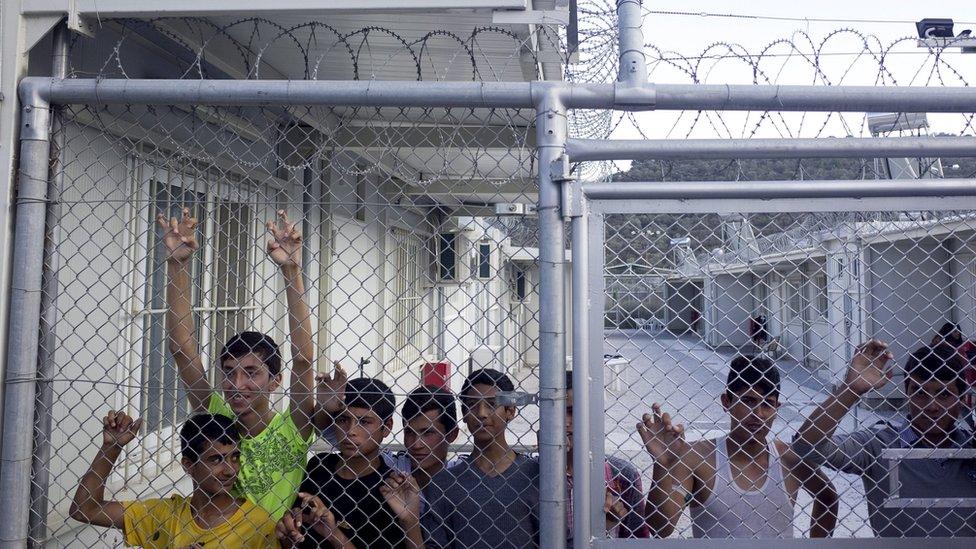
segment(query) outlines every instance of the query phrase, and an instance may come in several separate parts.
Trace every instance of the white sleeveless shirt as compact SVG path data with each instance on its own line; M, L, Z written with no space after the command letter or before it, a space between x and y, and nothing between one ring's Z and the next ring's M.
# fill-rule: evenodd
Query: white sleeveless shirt
M714 486L708 498L700 505L690 505L693 534L694 538L793 538L793 506L785 486L781 461L775 442L768 443L769 465L763 486L755 490L744 490L733 481L727 450L727 437L720 437L716 441Z

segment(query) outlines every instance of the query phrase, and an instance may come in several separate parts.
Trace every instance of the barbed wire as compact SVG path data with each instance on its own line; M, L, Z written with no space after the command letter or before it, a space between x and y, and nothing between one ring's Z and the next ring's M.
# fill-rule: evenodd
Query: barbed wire
M617 71L616 5L610 0L586 0L579 3L579 44L575 60L569 54L565 35L555 27L541 26L531 35L498 26L477 26L465 33L443 29L413 33L377 25L345 30L316 19L288 26L266 18L251 17L225 22L200 17L109 20L104 24L119 31L117 42L95 72L98 78L130 77L138 62L127 57L128 45L148 40L184 53L174 59L181 78L290 78L344 80L381 79L495 81L541 77L539 66L557 59L565 80L578 83L613 82ZM726 40L716 40L696 52L676 51L666 44L646 43L648 71L651 82L772 84L969 86L966 74L976 63L976 56L964 56L956 47L920 48L914 35L888 40L847 25L818 36L800 29L757 48ZM866 116L858 113L684 112L643 114L577 110L570 115L570 134L583 138L633 137L648 138L716 137L720 138L862 136L869 134ZM815 18L762 16L747 14L651 10L645 7L644 16L692 15L808 22ZM935 131L954 134L974 134L973 115L942 115ZM616 169L611 163L590 163L576 170L586 179L606 179ZM509 113L495 113L495 124L519 128L523 137L532 119ZM905 23L893 20L849 20L848 25L873 22ZM92 71L72 66L72 76L89 76ZM520 137L516 146L523 147L529 141ZM425 176L436 181L438 169ZM818 22L842 22L818 17Z

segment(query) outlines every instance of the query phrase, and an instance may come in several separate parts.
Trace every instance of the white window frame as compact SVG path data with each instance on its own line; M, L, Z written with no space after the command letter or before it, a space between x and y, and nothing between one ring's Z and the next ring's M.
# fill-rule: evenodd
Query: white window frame
M429 249L425 242L426 236L394 226L389 232L391 246L388 258L391 263L389 286L391 290L392 310L389 318L390 326L389 333L394 360L389 361L390 367L389 373L400 373L423 358L424 351L428 349L430 344L428 334L424 327L429 320L423 313L426 297L425 275L429 262L425 256Z
M473 263L472 271L475 279L486 281L491 280L497 274L494 259L494 246L492 242L488 240L479 240L474 244ZM482 274L483 256L483 249L487 247L487 265L488 271L487 275Z

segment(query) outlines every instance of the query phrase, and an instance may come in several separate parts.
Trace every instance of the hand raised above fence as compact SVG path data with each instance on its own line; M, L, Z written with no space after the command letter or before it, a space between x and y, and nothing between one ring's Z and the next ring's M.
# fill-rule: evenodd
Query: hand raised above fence
M268 241L267 252L270 257L277 265L283 269L290 267L302 267L302 237L301 232L297 227L297 223L289 223L287 214L283 209L277 212L278 217L277 221L268 221L267 227L271 237Z
M333 375L323 372L316 375L316 400L319 407L329 414L337 414L342 410L343 404L343 398L348 375L345 370L338 361L333 362L335 369Z
M659 403L653 403L652 408L652 414L643 414L641 422L637 424L637 430L647 450L657 462L666 467L673 465L688 451L689 447L684 437L684 428L682 424L674 424L669 413L662 413Z
M890 363L894 356L888 349L888 345L881 341L872 339L858 347L845 377L845 382L848 388L856 394L862 395L873 389L880 389L890 381L892 374Z
M189 208L183 206L180 220L174 217L170 218L161 213L157 215L157 223L163 232L163 243L166 249L168 261L184 262L188 260L199 247L196 237L196 227L199 221L190 214Z

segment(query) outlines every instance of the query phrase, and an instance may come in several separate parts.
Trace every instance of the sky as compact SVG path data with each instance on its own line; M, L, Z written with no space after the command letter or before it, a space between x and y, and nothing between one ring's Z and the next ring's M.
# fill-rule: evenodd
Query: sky
M966 80L976 86L976 54L951 53L943 58L948 65L935 72L933 58L911 41L901 42L891 49L882 66L870 53L879 54L899 39L917 34L913 21L928 17L947 17L956 20L955 33L970 27L976 34L976 0L936 0L928 2L891 0L818 0L814 1L730 0L644 0L645 9L663 11L727 13L807 19L803 21L780 21L717 17L648 14L644 22L645 41L659 48L668 58L700 54L713 44L729 43L709 50L717 56L740 50L756 55L773 42L781 39L758 64L760 70L759 83L877 85L882 77L891 85L964 85ZM761 119L759 113L707 114L696 118L693 113L656 113L640 114L620 123L611 135L615 138L797 137L867 135L863 114L789 114ZM755 82L752 66L736 58L701 61L694 71L698 81L715 84ZM934 131L975 133L962 115L930 115L929 122ZM649 69L651 82L692 83L689 73L660 62ZM866 38L845 31L826 38L841 28L854 29ZM818 47L822 54L817 65L810 61ZM861 22L856 19L902 21L898 23ZM809 19L836 19L845 21L818 22Z

